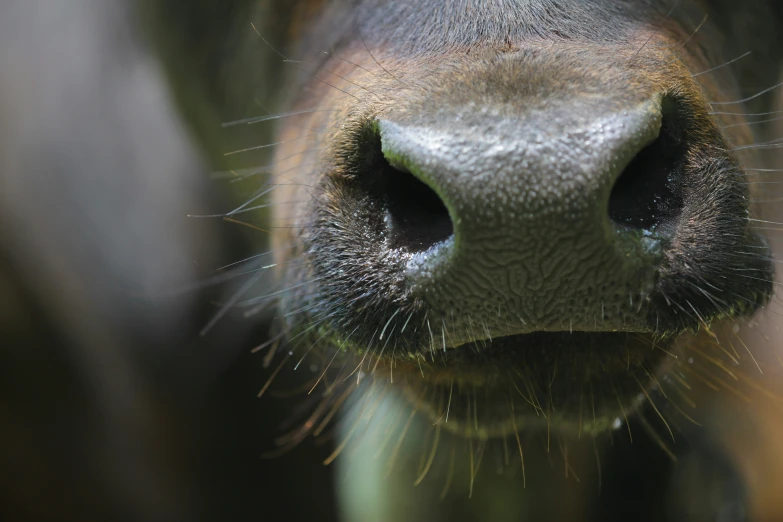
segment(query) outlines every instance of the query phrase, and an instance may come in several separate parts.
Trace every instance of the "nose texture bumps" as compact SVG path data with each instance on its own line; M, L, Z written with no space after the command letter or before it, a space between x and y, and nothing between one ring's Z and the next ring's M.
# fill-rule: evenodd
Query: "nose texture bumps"
M475 106L439 108L435 111L407 111L397 117L393 112L379 122L383 154L393 168L409 172L430 187L442 200L452 220L454 233L449 239L413 256L405 272L412 293L424 299L431 307L484 324L498 335L537 330L582 330L638 328L624 317L624 309L636 307L653 289L664 240L651 231L626 227L611 221L608 208L611 191L621 173L643 149L658 138L662 123L661 97L655 97L620 111L602 99L589 97L525 111ZM468 339L451 339L455 346Z

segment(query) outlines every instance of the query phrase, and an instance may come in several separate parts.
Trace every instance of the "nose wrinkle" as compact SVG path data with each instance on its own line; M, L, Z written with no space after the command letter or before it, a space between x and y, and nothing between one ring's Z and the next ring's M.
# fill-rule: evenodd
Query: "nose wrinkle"
M383 154L393 166L410 172L432 188L445 203L454 225L454 237L412 257L406 268L412 291L434 302L448 301L447 307L498 307L501 303L510 315L529 317L530 323L562 329L562 301L601 286L627 288L635 294L650 291L661 250L619 231L608 217L608 198L615 180L637 153L657 137L661 126L661 98L655 98L625 111L608 111L599 103L530 112L519 118L477 116L458 110L450 115L437 111L437 118L420 117L412 121L383 120L379 122Z

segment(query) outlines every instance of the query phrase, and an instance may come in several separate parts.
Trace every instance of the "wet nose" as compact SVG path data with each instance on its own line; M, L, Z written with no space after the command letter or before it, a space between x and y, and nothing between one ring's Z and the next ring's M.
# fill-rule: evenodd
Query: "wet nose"
M679 169L686 153L676 120L676 109L660 96L621 108L601 100L573 102L510 115L496 109L477 107L439 108L433 115L405 113L402 117L389 116L378 122L382 153L389 166L383 184L388 234L394 245L413 252L405 271L410 290L437 309L496 323L512 321L532 330L594 329L619 328L626 324L623 310L638 305L652 290L666 241L676 224L682 204Z

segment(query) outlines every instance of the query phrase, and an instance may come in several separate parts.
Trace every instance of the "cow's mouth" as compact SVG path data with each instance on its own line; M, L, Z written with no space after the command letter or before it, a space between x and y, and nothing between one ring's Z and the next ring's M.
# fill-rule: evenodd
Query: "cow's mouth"
M446 429L467 436L486 438L506 435L515 430L547 429L562 434L597 434L617 427L627 421L653 389L659 387L658 376L678 357L672 350L676 338L657 338L649 334L626 332L536 332L471 342L454 349L434 351L428 355L394 363L400 388L413 405Z

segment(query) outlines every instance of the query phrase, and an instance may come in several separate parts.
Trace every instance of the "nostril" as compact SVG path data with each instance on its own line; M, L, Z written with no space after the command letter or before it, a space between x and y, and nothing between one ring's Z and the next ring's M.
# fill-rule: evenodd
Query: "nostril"
M448 212L442 201L432 189L408 172L399 171L389 166L381 173L386 182L385 200L387 213L385 217L387 226L391 234L393 246L406 248L412 251L425 251L435 244L448 238L453 232L453 226Z
M384 212L384 222L391 248L402 248L411 252L422 252L453 235L453 225L448 211L442 200L433 189L409 172L393 167L383 156L380 140L374 135L365 146L366 161L362 168L365 172L360 173L363 184L373 198L380 202Z
M649 230L664 226L672 226L676 221L683 207L682 172L686 159L686 141L684 137L684 129L679 117L677 103L670 99L664 99L661 131L657 139L639 152L618 178L611 192L608 206L609 216L612 221L626 227Z

